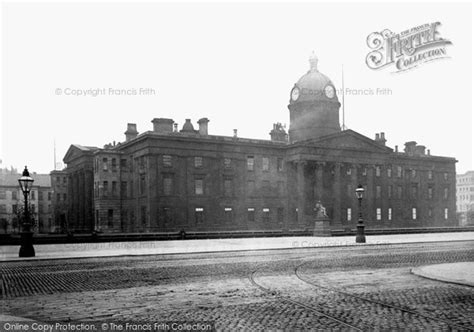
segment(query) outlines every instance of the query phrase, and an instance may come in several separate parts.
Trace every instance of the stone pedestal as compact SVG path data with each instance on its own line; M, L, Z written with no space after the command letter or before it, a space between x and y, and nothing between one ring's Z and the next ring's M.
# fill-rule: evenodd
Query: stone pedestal
M330 218L326 217L316 217L315 220L314 225L313 236L331 236Z

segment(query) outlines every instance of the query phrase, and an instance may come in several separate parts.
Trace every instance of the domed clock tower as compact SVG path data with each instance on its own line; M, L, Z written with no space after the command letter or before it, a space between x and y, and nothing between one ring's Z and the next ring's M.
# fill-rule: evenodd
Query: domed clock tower
M291 91L290 96L290 102L288 106L290 113L290 120L289 137L291 143L310 139L314 139L341 131L339 123L339 112L340 104L337 97L334 85L328 77L318 71L318 59L313 53L309 60L310 64L310 70L298 80Z

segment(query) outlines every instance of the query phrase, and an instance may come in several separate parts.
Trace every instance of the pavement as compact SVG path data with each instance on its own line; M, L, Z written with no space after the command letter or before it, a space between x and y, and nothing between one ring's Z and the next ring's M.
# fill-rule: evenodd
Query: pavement
M74 258L109 257L143 255L155 255L236 251L308 248L340 246L387 245L393 244L456 241L474 241L474 232L453 232L448 233L401 234L393 235L376 235L366 236L366 244L355 244L355 236L329 237L276 237L254 238L210 239L188 240L156 241L116 242L92 243L52 244L43 244L34 246L36 253L35 257L25 258L18 258L19 246L0 246L0 261L17 261Z
M440 233L381 235L366 236L366 244L355 244L355 236L333 237L278 237L234 239L214 239L158 241L122 242L94 243L50 244L35 245L36 256L28 258L18 258L19 246L0 246L0 261L6 262L36 260L104 257L147 255L155 255L236 251L270 250L281 249L349 246L384 245L410 243L422 243L452 241L474 241L474 232L455 232L451 233ZM419 267L412 269L412 273L426 278L474 287L474 262L455 263L432 265Z

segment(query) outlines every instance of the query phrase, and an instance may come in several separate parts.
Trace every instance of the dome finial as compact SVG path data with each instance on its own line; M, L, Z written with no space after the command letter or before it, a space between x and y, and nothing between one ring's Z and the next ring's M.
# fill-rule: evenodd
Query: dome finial
M310 70L313 71L317 71L318 59L314 51L313 51L309 59L310 65Z

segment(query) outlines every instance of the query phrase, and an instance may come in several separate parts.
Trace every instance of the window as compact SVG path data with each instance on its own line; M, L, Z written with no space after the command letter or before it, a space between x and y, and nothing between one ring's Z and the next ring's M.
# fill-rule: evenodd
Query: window
M364 167L362 169L362 176L367 176L367 169L368 168Z
M263 157L262 160L262 170L265 171L269 171L269 158L265 157Z
M106 197L108 196L108 181L103 181L103 196Z
M387 194L388 198L391 198L392 196L392 192L393 188L391 184L390 186L389 184Z
M204 220L204 208L200 207L196 207L198 208L195 208L195 220L196 224L202 224Z
M387 177L391 178L392 176L392 171L391 167L388 167L387 170Z
M231 159L229 158L224 158L224 168L228 169L231 168Z
M43 199L43 191L38 191L38 200L42 201ZM16 192L12 192L12 200L13 198L13 193L17 193Z
M402 177L402 168L401 166L397 166L397 177L400 178Z
M56 196L56 201L59 202L60 202L61 198L60 193L57 193Z
M233 220L233 216L232 209L231 207L225 207L224 210L224 216L225 222L231 224Z
M128 197L127 196L127 191L128 193L127 187L127 183L126 181L122 181L121 184L121 196L124 198Z
M381 172L381 168L380 166L376 166L375 169L376 177L380 177Z
M113 227L113 220L114 210L112 209L108 209L107 218L107 223L108 227Z
M255 221L255 209L253 208L248 208L247 211L247 217L248 221L253 222Z
M397 191L397 197L398 199L402 199L402 186L398 186Z
M268 180L263 180L262 183L262 188L265 192L267 195L270 190L270 181Z
M48 192L48 201L51 201L52 197L52 192Z
M376 186L376 198L381 198L381 186Z
M347 221L351 221L352 219L352 210L351 208L347 208L347 215L346 213L347 217Z
M139 185L140 183L139 191L141 195L145 194L145 182L146 182L145 178L145 174L141 174L140 177L140 181Z
M417 210L416 208L412 208L412 220L416 220L417 218Z
M13 191L12 192L12 200L17 200L17 191L15 190Z
M392 219L392 208L388 208L388 213L387 218L390 222Z
M254 169L254 157L252 156L248 156L247 159L247 170L249 171L253 171Z
M411 177L414 178L416 177L416 171L417 170L413 169L411 171Z
M233 179L228 178L224 179L224 195L230 197L228 196L232 196L232 180Z
M283 171L283 160L282 158L278 158L277 161L277 169L279 172Z
M0 189L0 199L6 199L6 191L4 189Z
M428 217L430 217L431 219L432 215L432 208L429 208L428 211Z
M255 181L251 180L247 181L247 192L249 195L253 195L255 191Z
M67 199L67 194L65 193L63 193L63 201L65 201L66 203Z
M36 213L36 206L37 205L33 204L32 203L31 208L33 214Z
M433 187L428 187L428 199L432 199L433 197Z
M416 185L412 185L412 198L415 199L418 197L418 186Z
M165 225L168 225L172 223L172 211L170 207L163 207L162 211L163 217L163 221Z
M202 168L203 164L203 158L201 157L194 157L194 167L197 168Z
M116 181L112 181L112 196L116 196L117 194L117 183Z
M173 193L173 179L172 175L165 175L165 177L163 179L163 194L167 196L172 195Z
M116 172L117 170L117 165L116 158L112 158L112 172Z
M430 170L428 172L428 179L431 179L429 180L433 179L433 172L434 171Z
M376 220L380 221L382 219L381 208L376 208Z
M12 205L12 212L13 214L17 214L18 212L18 206L19 205L16 204ZM50 208L50 205L49 206Z
M445 208L444 211L444 219L447 220L448 218L448 208Z
M108 160L107 158L103 158L103 171L108 171Z
M120 162L120 167L122 168L126 168L127 166L127 159L121 159Z
M36 193L33 189L31 192L31 200L35 200L36 199L35 194L36 196Z
M166 167L172 167L172 156L170 155L163 155L163 166Z
M347 167L346 172L347 175L351 175L352 173L352 168L351 167Z
M280 207L277 210L277 220L278 224L282 225L284 221L284 208Z
M7 209L5 204L0 204L0 213L4 213L3 214L7 213Z
M265 223L269 223L270 221L270 209L268 208L263 208L262 211L263 212L262 215L262 221Z
M198 195L203 195L204 191L203 184L203 179L195 179L195 194Z
M143 227L146 226L147 222L147 206L141 206L140 213L141 223Z
M443 197L445 200L448 199L448 193L449 195L448 188L444 188L444 193Z
M448 173L446 172L444 172L443 176L445 181L449 180L448 179Z
M284 182L282 181L278 181L277 184L277 190L279 195L284 195Z

